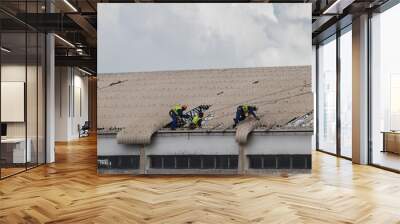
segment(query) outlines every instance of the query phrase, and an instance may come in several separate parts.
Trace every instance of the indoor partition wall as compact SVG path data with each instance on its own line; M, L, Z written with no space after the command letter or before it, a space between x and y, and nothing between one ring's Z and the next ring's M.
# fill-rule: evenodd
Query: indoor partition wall
M26 60L26 34L23 32L7 33L1 32L1 45L2 49L1 56L1 75L0 79L1 83L1 104L0 108L1 112L1 142L0 146L1 154L1 177L8 176L25 170L27 165L30 161L31 154L30 146L30 142L27 144L26 132L27 128L25 116L26 114L25 105L26 77L27 73Z
M373 15L371 19L371 50L372 66L370 90L370 119L371 123L370 128L370 136L372 143L372 147L370 150L370 162L375 165L400 171L400 59L399 53L400 51L400 33L398 28L398 24L400 20L400 4L399 4L381 13Z
M2 11L0 13L0 19L9 21L6 23L0 22L0 43L1 49L0 64L1 68L0 79L1 83L0 88L1 92L0 105L1 134L0 155L0 178L4 178L37 166L41 164L45 163L45 40L45 35L21 21ZM39 1L30 2L22 1L17 5L26 12L34 12L39 9ZM13 26L9 26L11 22Z

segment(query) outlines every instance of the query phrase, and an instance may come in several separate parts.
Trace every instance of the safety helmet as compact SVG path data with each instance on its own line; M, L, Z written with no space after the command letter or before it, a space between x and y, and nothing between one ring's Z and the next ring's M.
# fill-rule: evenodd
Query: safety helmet
M187 105L182 105L182 110L186 110L187 109Z

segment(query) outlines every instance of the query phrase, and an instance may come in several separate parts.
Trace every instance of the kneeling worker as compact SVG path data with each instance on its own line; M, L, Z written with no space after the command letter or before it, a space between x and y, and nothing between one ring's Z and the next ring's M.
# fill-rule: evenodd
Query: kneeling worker
M183 112L184 111L188 108L187 107L186 105L182 105L178 104L168 112L172 120L171 124L170 126L172 130L175 130L178 126L178 118L185 118L189 116L184 115Z
M257 108L256 106L250 106L246 104L245 104L237 107L236 116L233 120L234 120L234 123L233 128L235 128L237 124L241 121L246 120L244 119L250 115L248 114L250 114L258 120L260 119L258 118L256 114Z
M204 115L203 112L199 112L199 113L194 116L193 115L192 121L189 127L191 129L193 129L198 128L202 126L202 120Z

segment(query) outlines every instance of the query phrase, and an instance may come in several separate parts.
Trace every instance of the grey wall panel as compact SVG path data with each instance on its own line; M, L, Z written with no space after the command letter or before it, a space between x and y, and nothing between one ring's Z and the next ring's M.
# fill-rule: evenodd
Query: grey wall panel
M186 134L179 136L158 136L154 137L151 145L145 146L146 155L213 155L238 155L238 146L235 140L234 136L215 136L211 135L203 136L199 135L191 136Z
M279 135L271 136L260 136L254 135L251 136L247 145L245 145L245 153L248 154L311 154L312 144L312 135L287 135L277 136Z
M139 149L140 149L138 145L130 145L118 144L117 141L116 136L110 136L102 135L104 136L99 135L97 141L97 152L98 156L105 156L126 155L139 155Z
M156 135L153 139L152 144L145 146L145 152L146 156L151 155L238 155L239 149L239 145L237 144L233 135L193 135L184 134L180 135ZM275 135L263 135L257 134L251 136L249 142L244 146L246 154L311 154L312 140L312 135L301 135L294 133L290 135L286 133L282 133L283 135L273 134ZM130 145L118 144L115 135L98 135L98 155L138 155L140 150L141 145Z

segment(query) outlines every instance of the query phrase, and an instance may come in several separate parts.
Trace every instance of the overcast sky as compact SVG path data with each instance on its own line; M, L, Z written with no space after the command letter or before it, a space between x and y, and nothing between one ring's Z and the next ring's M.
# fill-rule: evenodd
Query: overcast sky
M303 65L311 65L311 4L267 4L263 3L215 4L129 4L103 3L98 5L98 72L102 73L171 70L214 68L228 68Z

